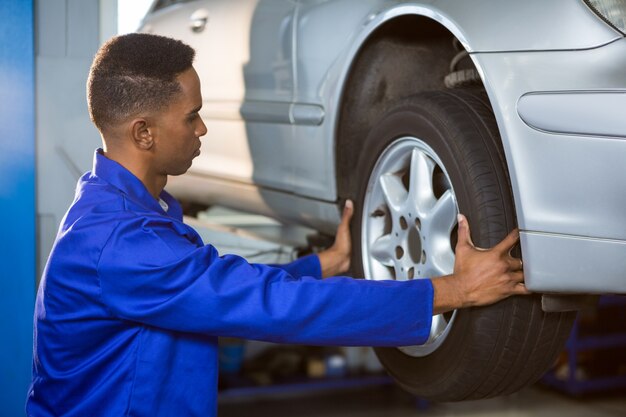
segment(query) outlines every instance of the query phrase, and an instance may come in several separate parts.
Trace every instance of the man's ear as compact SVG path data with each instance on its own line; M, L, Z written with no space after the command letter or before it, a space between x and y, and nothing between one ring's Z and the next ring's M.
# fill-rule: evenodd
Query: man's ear
M151 127L148 121L144 118L136 118L131 121L131 133L134 144L140 149L144 150L148 150L152 148L154 144L154 140Z

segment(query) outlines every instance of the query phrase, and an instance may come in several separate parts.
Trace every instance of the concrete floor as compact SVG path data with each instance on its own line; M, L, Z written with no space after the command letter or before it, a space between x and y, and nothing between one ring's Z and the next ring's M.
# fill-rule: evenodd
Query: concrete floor
M220 402L218 416L223 417L388 417L451 417L455 416L470 417L486 416L501 417L552 417L556 416L579 417L626 417L626 391L619 393L588 396L573 398L540 386L532 386L513 395L480 401L440 404L429 404L424 408L418 409L416 400L396 387L371 388L318 395L306 395L288 398L273 398Z

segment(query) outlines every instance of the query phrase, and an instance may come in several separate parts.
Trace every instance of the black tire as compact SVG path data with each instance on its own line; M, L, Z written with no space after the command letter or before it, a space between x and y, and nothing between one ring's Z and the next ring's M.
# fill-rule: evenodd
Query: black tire
M366 138L357 167L356 175L360 184L356 199L355 223L352 230L354 246L353 272L358 276L364 276L363 249L361 242L364 203L367 196L368 180L380 155L397 139L408 136L420 139L434 150L447 170L460 212L468 217L473 239L478 247L492 247L517 225L506 163L495 119L483 92L459 89L421 93L402 100L387 111ZM435 401L454 401L487 398L511 393L536 381L553 363L566 341L576 313L546 313L542 311L540 295L512 297L487 307L459 310L443 343L432 353L421 356L410 356L396 348L379 348L375 350L383 365L403 388L417 396ZM456 237L451 233L452 248Z

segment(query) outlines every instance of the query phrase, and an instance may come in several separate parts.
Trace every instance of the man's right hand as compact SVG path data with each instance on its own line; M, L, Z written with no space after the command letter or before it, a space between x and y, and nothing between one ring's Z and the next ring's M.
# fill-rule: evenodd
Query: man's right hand
M490 249L476 248L471 239L469 226L467 220L463 215L459 215L458 230L458 239L456 247L456 256L453 274L446 276L432 279L434 290L433 315L459 308L491 304L513 295L530 294L525 286L521 260L510 255L511 250L519 240L519 231L515 229L497 245Z

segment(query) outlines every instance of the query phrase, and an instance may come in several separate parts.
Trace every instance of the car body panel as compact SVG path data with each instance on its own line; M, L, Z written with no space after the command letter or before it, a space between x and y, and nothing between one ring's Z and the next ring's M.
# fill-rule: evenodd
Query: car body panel
M482 71L502 136L513 187L525 265L526 284L531 290L539 292L606 293L626 293L626 278L623 267L626 238L626 221L622 209L626 204L626 164L626 130L618 131L624 120L624 107L617 107L626 92L626 38L601 47L579 51L552 51L528 53L473 54L474 60ZM529 99L541 107L529 110L526 106ZM542 109L547 112L540 119L536 113ZM594 113L589 113L588 106L594 106ZM567 100L567 105L553 106Z
M563 0L535 0L513 1L479 0L466 1L450 0L438 0L432 5L456 27L466 41L469 52L536 51L585 49L596 47L621 37L615 30L599 21L597 16L581 1Z
M626 188L626 132L620 137L609 138L587 133L600 130L605 127L581 126L574 120L578 113L564 109L554 109L554 117L563 123L572 118L570 132L578 126L581 131L568 133L544 132L528 126L518 114L518 102L530 92L557 91L561 94L576 96L586 91L605 92L595 96L597 105L603 105L604 119L588 121L603 124L608 119L619 123L624 118L623 109L613 107L615 94L624 94L626 82L626 38L602 47L580 51L554 51L526 53L474 54L474 60L482 70L487 90L494 108L505 150L512 181L519 225L523 230L600 238L626 239L626 221L621 208L626 206L626 194L618 191Z

